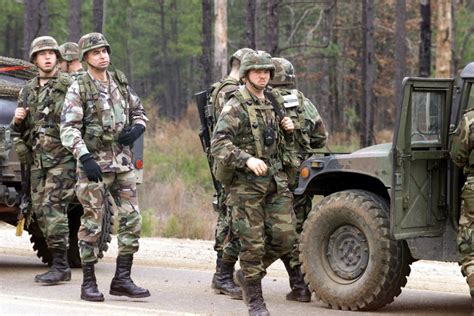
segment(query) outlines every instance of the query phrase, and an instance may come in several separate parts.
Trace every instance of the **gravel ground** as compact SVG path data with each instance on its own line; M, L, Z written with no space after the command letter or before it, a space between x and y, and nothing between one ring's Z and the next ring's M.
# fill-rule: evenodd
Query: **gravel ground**
M134 257L134 262L141 265L149 265L174 268L206 270L213 270L215 266L215 254L212 241L168 238L141 238L140 243L140 250ZM428 261L417 261L411 265L411 273L406 287L411 289L426 290L464 294L468 294L468 288L461 274L457 263L452 263ZM2 242L0 246L0 256L10 254L32 256L36 255L29 241L28 233L24 232L22 237L16 237L14 227L0 223L0 238ZM268 277L285 277L286 273L282 262L276 262L269 268ZM117 254L117 241L115 235L103 260L113 262Z

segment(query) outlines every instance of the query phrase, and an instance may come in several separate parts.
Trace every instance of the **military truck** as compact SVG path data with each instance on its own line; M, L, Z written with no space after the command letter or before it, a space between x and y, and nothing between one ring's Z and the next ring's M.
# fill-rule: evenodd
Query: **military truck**
M474 106L474 63L470 63L463 69L457 87L453 79L405 78L402 83L403 100L398 106L392 143L380 144L358 150L349 154L339 154L315 155L301 164L297 194L304 193L323 196L322 200L314 206L304 226L300 243L302 265L306 280L318 298L334 309L351 310L375 310L392 302L406 284L412 262L419 260L458 261L456 234L460 208L460 191L465 180L462 172L450 160L449 151L452 136L464 110Z
M0 221L16 226L21 213L20 206L24 190L25 178L22 174L22 167L15 152L12 148L13 139L18 136L8 128L13 117L19 92L28 79L32 78L38 73L35 66L22 60L0 56ZM71 267L80 267L81 263L79 254L77 234L80 224L80 218L83 213L82 205L76 201L67 210L70 230L69 241L68 260ZM37 255L44 263L51 264L52 258L43 235L33 215L30 224L24 227L30 235L30 240ZM99 241L100 258L107 249L111 238L114 203L113 197L109 194L108 204L106 205L107 211L103 219L103 233ZM135 142L133 149L134 158L133 162L137 171L137 183L141 183L143 178L143 148L144 140L143 135Z

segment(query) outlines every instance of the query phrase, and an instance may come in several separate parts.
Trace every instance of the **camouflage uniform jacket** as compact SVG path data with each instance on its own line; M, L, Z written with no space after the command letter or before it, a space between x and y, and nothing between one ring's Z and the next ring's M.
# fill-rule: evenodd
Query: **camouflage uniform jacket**
M125 126L136 124L141 124L146 127L147 118L140 99L128 85L125 76L120 72L113 73L107 72L108 82L104 84L93 78L87 71L73 83L67 93L61 117L61 138L63 145L71 151L77 160L85 154L91 153L101 168L103 172L125 172L134 169L132 162L132 153L130 147L120 145L117 141L118 136Z
M243 85L225 105L217 122L213 135L211 143L211 153L217 161L227 167L233 168L238 172L253 175L252 171L246 167L246 163L249 158L254 157L261 159L266 163L269 169L266 176L273 176L277 183L279 189L287 188L288 184L288 178L286 174L282 175L282 170L285 165L291 163L284 157L292 143L292 136L289 136L280 129L279 124L272 105L267 99L260 100L250 93L246 87ZM263 134L265 130L272 130L275 136L274 142L269 145L265 145Z
M451 156L454 162L458 167L463 168L464 166L464 174L467 176L474 176L474 150L473 152L474 144L474 109L468 109L463 116L459 126L453 138L451 150Z
M62 146L60 138L60 119L65 95L72 81L69 75L59 72L58 77L50 79L44 86L40 87L38 77L32 78L20 92L18 102L18 107L30 108L27 115L20 125L16 125L13 118L10 126L12 130L19 133L27 146L32 151L33 161L36 168L50 168L69 161L73 160L71 153Z
M299 90L280 87L276 87L272 89L272 93L280 107L285 109L286 115L292 119L295 126L294 134L295 142L295 149L300 163L310 157L314 153L314 149L321 148L325 146L328 135L323 122L315 106Z
M222 110L222 109L225 104L229 99L234 92L239 89L239 81L231 77L227 76L222 80L213 84L212 86L213 88L210 98L210 102L213 107L213 116L216 122Z

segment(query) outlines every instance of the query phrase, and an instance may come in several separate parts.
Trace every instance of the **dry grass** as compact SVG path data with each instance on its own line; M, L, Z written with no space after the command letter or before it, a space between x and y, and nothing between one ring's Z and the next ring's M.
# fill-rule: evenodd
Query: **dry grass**
M145 142L145 165L144 182L139 193L144 225L143 230L144 235L201 239L213 239L216 216L211 206L213 190L206 159L201 147L198 135L198 125L199 119L190 106L190 110L184 119L179 122L172 122L161 120L154 126L152 133L148 133Z
M147 110L152 122L147 130L145 142L145 164L144 183L139 190L140 202L143 218L143 235L200 239L213 239L216 220L216 215L212 207L212 196L214 192L207 162L198 137L199 119L195 106L191 104L184 118L178 122L153 119L156 115L156 108ZM334 152L351 152L359 148L359 135L339 132L329 136L329 149ZM384 130L376 133L377 143L391 141L392 131Z

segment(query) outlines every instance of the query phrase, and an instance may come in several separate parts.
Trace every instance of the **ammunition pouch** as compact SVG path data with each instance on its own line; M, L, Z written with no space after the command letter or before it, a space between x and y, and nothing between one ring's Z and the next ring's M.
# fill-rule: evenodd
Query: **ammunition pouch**
M31 150L26 144L24 140L19 137L15 137L13 140L13 147L16 152L19 159L21 163L27 165L31 165L33 162L33 158Z

